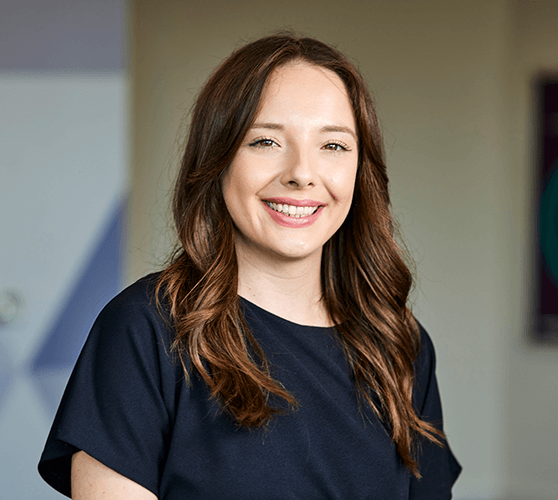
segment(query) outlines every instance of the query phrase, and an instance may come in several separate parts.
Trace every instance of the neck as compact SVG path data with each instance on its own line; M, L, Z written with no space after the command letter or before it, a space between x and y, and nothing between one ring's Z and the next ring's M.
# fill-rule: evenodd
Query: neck
M320 275L321 261L321 252L301 260L259 258L250 254L250 258L237 248L237 254L239 273L238 293L247 300L276 315L295 323L313 326L333 326L322 301L322 295Z

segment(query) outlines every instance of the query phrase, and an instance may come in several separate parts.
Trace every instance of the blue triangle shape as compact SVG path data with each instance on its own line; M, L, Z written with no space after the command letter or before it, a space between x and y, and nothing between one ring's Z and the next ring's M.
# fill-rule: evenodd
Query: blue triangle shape
M31 363L31 374L35 381L40 393L50 412L54 413L68 376L61 376L61 371L70 374L95 319L103 307L122 289L124 265L123 261L126 221L126 200L121 200L116 204L106 228L101 234L95 249L85 267L84 271L78 279L58 317L45 335L45 339Z

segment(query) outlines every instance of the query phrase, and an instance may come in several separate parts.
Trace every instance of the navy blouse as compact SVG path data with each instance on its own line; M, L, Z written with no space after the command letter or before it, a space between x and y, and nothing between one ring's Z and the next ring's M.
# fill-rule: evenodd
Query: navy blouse
M334 329L298 325L274 315L243 299L241 303L247 323L269 359L273 377L285 386L297 399L300 408L274 417L266 430L238 428L211 398L203 381L194 374L187 383L181 365L170 352L173 333L154 305L153 286L157 276L151 275L128 287L105 307L94 325L68 383L39 464L39 472L49 484L65 495L70 496L71 455L81 449L115 471L149 489L161 500L255 499L259 500L320 499L367 500L406 499L445 500L451 498L451 489L461 469L447 445L442 448L424 441L419 459L422 480L416 480L402 464L385 428L372 411L365 408L360 412L350 373ZM442 429L442 411L435 373L435 355L431 340L421 326L422 348L416 363L415 406L422 416Z

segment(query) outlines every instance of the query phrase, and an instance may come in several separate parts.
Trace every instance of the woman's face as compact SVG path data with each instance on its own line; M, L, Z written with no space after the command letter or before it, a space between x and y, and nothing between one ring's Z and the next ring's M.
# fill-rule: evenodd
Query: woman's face
M322 247L341 226L351 206L358 164L358 143L353 112L343 81L333 72L321 67L298 61L281 67L272 74L262 97L260 111L223 178L222 188L225 202L235 225L235 243L238 253L245 257L299 259L321 256Z

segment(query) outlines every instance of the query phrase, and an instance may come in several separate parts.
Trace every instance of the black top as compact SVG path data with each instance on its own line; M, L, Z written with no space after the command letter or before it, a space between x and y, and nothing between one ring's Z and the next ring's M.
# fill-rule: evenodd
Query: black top
M195 375L186 383L181 365L168 351L173 333L156 309L153 297L153 283L157 276L151 275L130 286L107 305L96 321L75 367L63 397L39 464L39 472L50 485L69 497L71 454L83 450L110 468L151 490L160 500L275 499L373 499L382 500L411 499L440 500L451 499L451 488L461 469L448 447L441 448L426 442L422 444L419 462L423 478L418 482L401 463L386 430L370 409L360 412L350 373L334 329L298 325L274 315L243 299L241 303L247 323L269 359L273 376L295 396L300 405L298 410L274 417L267 429L239 429L211 398L203 381ZM420 415L442 428L442 414L435 374L434 345L421 327L422 349L415 363L416 375L415 403Z

